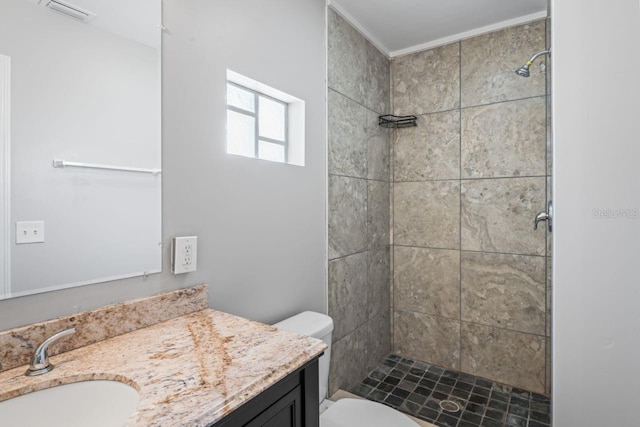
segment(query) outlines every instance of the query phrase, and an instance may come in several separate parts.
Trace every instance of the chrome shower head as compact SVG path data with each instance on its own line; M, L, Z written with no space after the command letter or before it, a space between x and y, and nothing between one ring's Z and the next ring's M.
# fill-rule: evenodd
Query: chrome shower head
M532 56L530 60L524 65L516 70L515 71L516 74L523 77L530 77L530 67L537 58L538 57L545 54L551 54L550 50L545 50L539 52Z
M530 77L530 63L528 63L519 68L515 71L519 76L526 77Z

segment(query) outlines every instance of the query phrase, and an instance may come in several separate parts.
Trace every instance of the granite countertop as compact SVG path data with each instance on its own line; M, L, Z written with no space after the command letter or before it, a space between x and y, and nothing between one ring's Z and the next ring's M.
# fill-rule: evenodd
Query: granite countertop
M55 367L52 372L36 377L24 376L27 365L0 372L0 401L56 385L88 380L116 380L133 386L140 393L140 402L125 426L205 426L217 421L309 361L323 352L327 347L322 341L279 330L273 327L210 309L205 309L57 355L50 358Z

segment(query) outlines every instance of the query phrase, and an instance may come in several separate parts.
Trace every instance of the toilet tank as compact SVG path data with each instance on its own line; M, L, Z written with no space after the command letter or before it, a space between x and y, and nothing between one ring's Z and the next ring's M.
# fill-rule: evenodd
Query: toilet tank
M333 329L333 320L328 316L317 312L306 311L293 316L273 325L280 329L323 340L329 346L319 360L319 382L320 390L319 394L320 402L326 397L328 389L329 370L331 350L331 337Z

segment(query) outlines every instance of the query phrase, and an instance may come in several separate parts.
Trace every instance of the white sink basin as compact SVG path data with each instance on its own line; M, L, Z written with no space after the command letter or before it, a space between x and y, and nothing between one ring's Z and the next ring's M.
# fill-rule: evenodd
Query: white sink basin
M134 388L121 382L113 381L97 380L99 381L85 381L58 386L30 393L4 401L0 402L0 418L2 426L40 427L44 426L53 427L119 427L124 425L128 417L134 412L139 401L139 394Z

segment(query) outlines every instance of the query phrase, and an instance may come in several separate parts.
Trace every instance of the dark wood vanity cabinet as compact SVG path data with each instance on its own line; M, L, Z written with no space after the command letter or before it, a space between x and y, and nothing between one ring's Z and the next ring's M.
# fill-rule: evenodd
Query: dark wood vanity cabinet
M318 357L306 364L220 420L209 427L319 427L319 396Z

